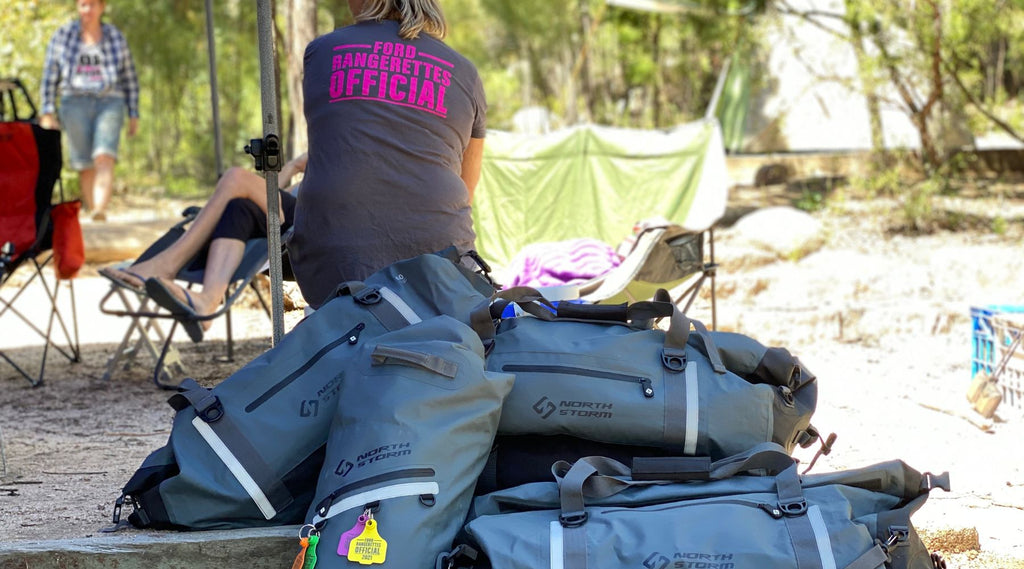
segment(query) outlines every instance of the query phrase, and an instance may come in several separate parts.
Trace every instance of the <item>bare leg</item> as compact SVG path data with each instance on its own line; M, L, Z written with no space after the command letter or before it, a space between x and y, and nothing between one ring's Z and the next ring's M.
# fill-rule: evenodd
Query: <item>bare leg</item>
M88 210L92 210L94 206L93 192L96 175L95 167L79 171L79 186L84 207Z
M200 315L207 315L216 311L224 299L231 278L241 262L245 249L245 242L234 239L223 238L214 240L209 247L208 257L204 274L202 290L190 293L196 313Z
M108 205L112 194L113 176L114 172L115 160L113 156L106 154L101 154L95 158L94 162L95 166L95 173L92 192L93 210L95 214L105 214Z
M182 236L166 249L149 259L132 266L131 272L143 278L162 277L171 278L206 244L223 213L226 206L232 199L247 198L254 202L265 212L267 200L265 179L249 171L236 167L228 170L218 183L212 196ZM231 268L227 279L237 266L237 262ZM208 261L207 269L217 267Z

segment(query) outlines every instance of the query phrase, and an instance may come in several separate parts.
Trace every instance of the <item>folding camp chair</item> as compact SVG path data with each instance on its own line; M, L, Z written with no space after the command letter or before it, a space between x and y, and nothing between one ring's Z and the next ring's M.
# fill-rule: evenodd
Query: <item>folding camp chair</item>
M254 281L255 276L266 269L268 255L266 238L247 240L242 260L234 274L223 304L215 313L203 317L184 318L160 309L146 293L135 291L119 281L111 279L111 288L100 301L100 311L106 314L130 318L130 323L117 349L108 361L104 379L111 379L119 366L123 369L128 368L139 353L146 352L155 360L153 383L163 389L175 389L186 371L179 352L172 344L175 331L184 320L205 321L225 316L227 333L225 361L233 361L233 339L231 310L234 303L247 288L253 290L266 313L270 316L270 307ZM184 219L176 224L140 255L137 261L148 259L164 249L180 237L199 212L199 207L190 207L183 212ZM185 265L175 278L191 288L202 283L206 261L205 249ZM159 322L171 320L169 329L165 332ZM123 308L112 308L113 298L118 298ZM132 263L124 262L118 268L127 268Z
M677 305L685 300L684 313L689 310L705 281L710 281L712 328L717 326L715 283L717 268L714 255L714 228L695 232L686 230L678 225L667 223L659 223L645 226L637 236L632 249L619 265L607 273L578 285L580 299L593 303L613 304L651 299L658 289L673 290L687 286L672 299ZM707 234L707 246L705 249L705 234Z
M62 283L55 271L49 277L44 269L52 266L53 225L51 218L53 188L59 184L62 161L60 131L43 129L32 122L36 116L36 109L21 82L16 79L0 79L0 134L0 292L16 289L10 297L0 296L0 317L12 314L43 339L43 349L37 373L31 373L7 353L0 351L0 356L33 386L42 385L50 347L74 363L81 360L76 317L73 280L67 279L67 287L70 291L70 329L58 298ZM45 316L38 314L39 303L21 302L20 308L15 305L32 286L37 286L46 296ZM28 278L19 282L13 277L20 267L28 267ZM54 323L63 337L55 336ZM12 329L0 322L0 329Z

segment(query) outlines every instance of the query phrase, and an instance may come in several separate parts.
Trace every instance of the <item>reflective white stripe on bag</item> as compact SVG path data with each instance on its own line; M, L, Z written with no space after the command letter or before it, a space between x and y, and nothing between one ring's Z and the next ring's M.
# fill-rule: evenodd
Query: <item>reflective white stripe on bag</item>
M322 517L318 514L314 516L312 523L316 524L348 510L359 507L360 508L367 504L384 500L402 497L426 495L426 494L435 495L439 494L439 486L437 482L417 482L415 483L403 483L370 490L349 496L331 506L326 515Z
M686 418L683 454L690 456L696 455L699 426L699 404L698 381L697 364L693 361L688 361L685 369L686 407Z
M821 562L822 569L837 569L836 562L830 541L827 528L819 506L813 505L808 508L807 514L815 539Z
M563 528L560 522L556 520L550 523L550 535L549 540L550 544L549 555L549 565L550 569L563 569L563 557L564 553L563 543Z
M395 293L386 287L381 287L379 291L381 297L394 307L410 324L415 324L423 321L408 304L400 297Z
M249 495L265 518L269 520L278 514L267 497L259 486L234 455L209 425L197 416L192 420L192 424L207 443Z

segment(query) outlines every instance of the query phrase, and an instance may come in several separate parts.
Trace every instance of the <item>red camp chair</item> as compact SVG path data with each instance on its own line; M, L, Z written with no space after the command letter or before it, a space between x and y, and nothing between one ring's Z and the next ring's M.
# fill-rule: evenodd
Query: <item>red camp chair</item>
M62 161L60 131L43 129L34 123L36 110L22 84L17 79L0 79L0 167L0 318L10 315L18 318L44 340L38 373L30 373L25 364L19 364L11 354L0 350L0 356L34 387L43 382L48 352L52 348L73 362L81 361L73 285L68 279L67 287L70 291L70 328L58 301L61 283L55 272L43 270L53 265L53 224L51 218L54 185L59 184ZM40 287L47 300L43 308L36 302L24 301L15 306L31 286ZM0 320L0 330L12 330ZM14 334L3 334L5 341L13 339ZM13 279L16 272L25 278Z

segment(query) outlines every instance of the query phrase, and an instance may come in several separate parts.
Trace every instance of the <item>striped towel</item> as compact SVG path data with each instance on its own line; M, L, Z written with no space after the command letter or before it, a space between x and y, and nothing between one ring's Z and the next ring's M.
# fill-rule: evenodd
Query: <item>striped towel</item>
M620 264L621 260L612 247L598 239L580 238L566 241L531 244L523 248L510 263L506 273L512 276L508 286L518 286L541 287L580 283L605 274Z

